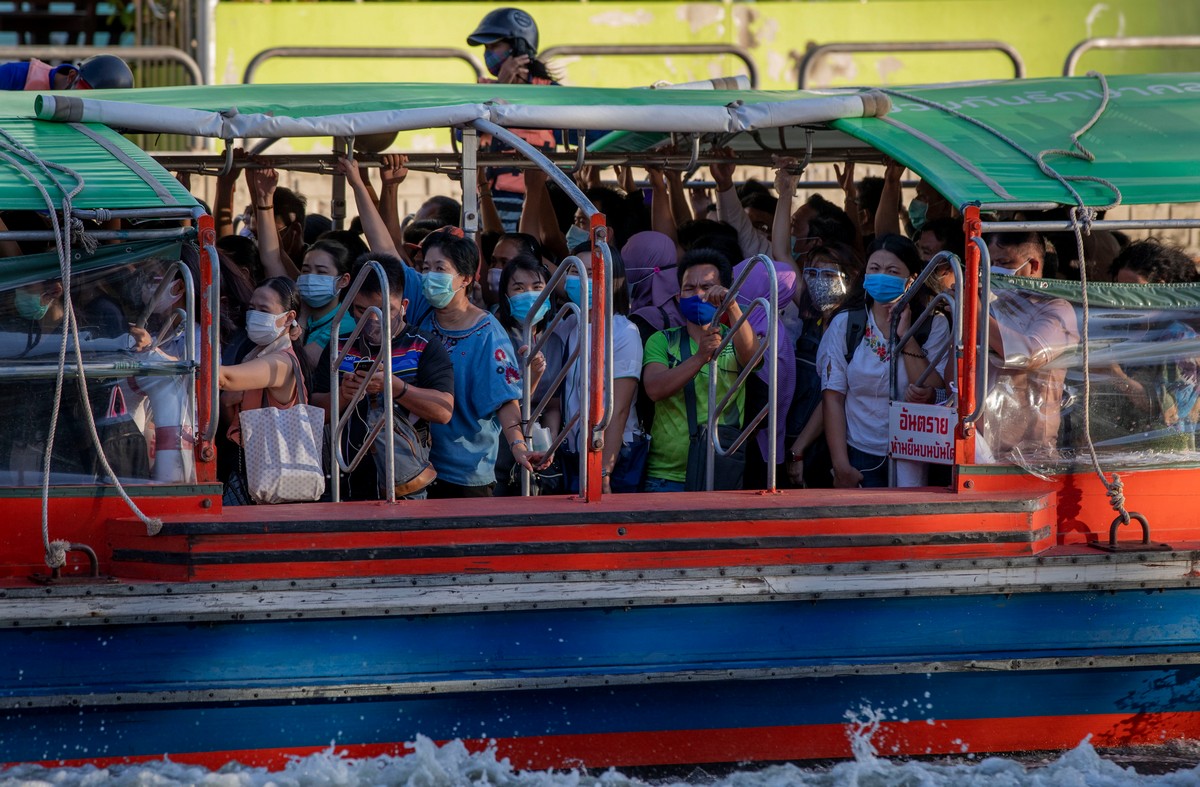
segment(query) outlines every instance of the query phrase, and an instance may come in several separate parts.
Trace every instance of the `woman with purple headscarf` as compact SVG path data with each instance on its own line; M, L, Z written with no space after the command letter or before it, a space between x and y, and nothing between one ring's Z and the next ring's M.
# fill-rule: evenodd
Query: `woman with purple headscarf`
M777 323L775 342L772 352L777 355L776 402L776 485L786 480L787 440L787 415L794 395L796 379L795 349L781 319ZM767 475L768 436L765 418L756 435L757 452L748 450L745 477L745 489L766 489ZM737 295L745 311L755 298L769 298L770 280L766 266L746 259L734 267L735 281L747 265L754 265ZM768 401L769 379L766 359L747 382L747 397L744 412L747 420L752 419ZM779 308L791 302L796 289L797 279L795 269L783 262L774 262ZM747 320L758 337L767 336L769 324L767 312L755 308Z
M621 250L630 288L631 304L630 319L638 328L644 342L649 336L658 331L685 324L678 305L679 285L675 271L678 258L677 246L673 239L662 233L654 231L645 231L633 235Z

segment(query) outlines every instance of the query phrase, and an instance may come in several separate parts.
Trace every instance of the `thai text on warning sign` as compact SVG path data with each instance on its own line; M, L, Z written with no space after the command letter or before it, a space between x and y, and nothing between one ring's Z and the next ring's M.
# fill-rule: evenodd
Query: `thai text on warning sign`
M953 433L957 418L956 410L947 406L892 402L889 415L889 455L893 458L951 465L954 461L954 442Z

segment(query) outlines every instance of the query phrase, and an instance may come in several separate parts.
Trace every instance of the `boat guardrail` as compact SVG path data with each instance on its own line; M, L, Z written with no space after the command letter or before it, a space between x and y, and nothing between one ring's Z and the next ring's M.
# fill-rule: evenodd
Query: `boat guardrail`
M961 417L961 423L965 426L972 425L981 417L987 392L987 379L990 325L988 305L990 301L990 254L986 243L982 237L973 237L968 240L977 247L980 257L979 269L980 293L975 350L976 350L974 404L971 412Z
M293 46L268 48L255 54L244 71L243 84L252 84L257 71L263 63L271 59L283 58L380 59L454 59L466 63L474 72L477 79L484 79L487 75L483 66L475 56L466 50L449 47L365 47L349 46L311 47Z
M948 251L941 251L932 257L898 301L893 309L889 329L889 391L891 402L902 401L899 385L899 366L900 348L917 335L921 326L931 321L940 313L938 307L943 304L948 307L950 315L950 343L945 351L927 358L928 364L923 373L911 383L921 386L949 357L956 360L962 356L963 348L962 328L963 278L962 265L958 256ZM954 278L951 294L943 291L936 294L917 317L911 320L910 327L902 336L898 336L899 320L935 271L948 262ZM950 365L954 379L950 382L951 400L958 395L957 365L956 361ZM888 453L889 487L896 484L896 460Z
M546 397L535 406L532 402L533 389L531 377L528 372L531 359L541 352L560 324L569 316L574 315L577 320L577 342L575 348L565 359L549 388L553 393L563 384L577 362L590 356L590 323L588 309L569 300L560 307L535 341L532 335L536 314L569 275L577 275L582 283L588 280L587 268L577 256L573 255L562 260L532 305L521 325L522 341L528 352L519 356L522 382L521 416L524 435L527 441L531 438L530 427L541 416L552 397ZM586 430L586 418L590 393L590 375L581 373L577 392L580 400L579 409L570 421L563 423L558 434L552 436L546 454L551 455L560 447L573 429L578 425L581 438ZM579 450L580 495L586 497L586 450ZM521 494L527 497L531 491L531 472L522 467Z
M708 436L705 489L712 491L715 479L715 457L734 453L749 439L763 419L767 418L768 446L767 467L767 492L776 491L776 448L778 353L778 283L774 263L765 254L759 254L747 261L733 282L710 324L717 323L733 303L749 275L756 266L764 266L768 274L769 284L768 296L754 298L722 339L709 363L709 380L707 428ZM743 418L744 428L728 447L721 445L718 430L719 418L735 399L765 355L767 360L768 380L768 401L752 419ZM733 341L736 333L757 308L766 311L768 321L767 336L761 337L749 363L745 364L735 381L718 401L717 384L720 356Z
M943 40L939 41L870 42L834 42L810 46L800 59L799 68L798 89L808 89L815 64L829 54L860 54L902 52L920 53L936 52L996 51L1005 55L1012 63L1015 78L1025 78L1026 72L1024 61L1018 50L1006 42L995 40Z
M1182 36L1145 36L1123 37L1098 37L1085 39L1074 46L1065 61L1063 68L1063 76L1075 76L1076 69L1080 60L1085 53L1092 50L1167 49L1181 49L1200 48L1200 35L1184 35Z
M603 379L604 383L603 400L603 412L593 430L592 439L593 450L601 450L603 446L603 434L611 422L614 409L615 396L613 375L614 365L614 332L611 328L613 319L613 271L611 251L606 241L598 239L594 247L599 253L605 284L604 313L605 325L611 329L605 331ZM598 237L607 235L607 228L601 228L598 232Z
M383 405L381 418L368 433L355 457L347 463L342 452L342 436L357 406L367 395L365 385L358 389L347 404L344 415L340 403L340 389L339 368L356 341L372 318L378 319L380 326L380 350L368 369L367 378L372 377L387 361L389 378L391 373L392 344L391 315L389 285L386 273L379 262L371 260L365 264L347 290L331 322L330 351L329 355L330 397L331 460L330 465L332 502L340 502L340 477L342 472L351 473L368 453L381 429L385 430L386 454L385 458L386 498L390 504L396 501L395 489L394 426L393 395L391 384L382 386ZM340 324L368 277L373 275L379 279L382 307L369 307L357 321L344 349L338 350L340 342Z
M732 44L712 43L690 44L584 44L576 45L568 44L549 47L541 51L539 57L547 61L557 57L586 56L635 56L658 55L731 55L741 60L746 67L751 88L758 88L758 67L752 55L743 48Z

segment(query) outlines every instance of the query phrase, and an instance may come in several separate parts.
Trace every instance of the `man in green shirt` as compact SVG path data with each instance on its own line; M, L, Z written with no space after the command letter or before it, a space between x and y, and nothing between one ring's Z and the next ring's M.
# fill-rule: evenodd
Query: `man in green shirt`
M703 426L708 420L709 365L729 327L711 322L727 294L732 278L732 268L724 256L710 249L696 249L686 253L676 269L680 284L680 309L686 321L685 325L656 332L646 342L643 364L643 382L647 395L656 403L645 489L649 491L684 491L691 434L687 404L687 389L690 384L695 392L696 423ZM742 368L751 361L757 345L757 338L748 322L738 329L731 344L725 347L717 361L717 393L721 398L733 384ZM744 394L740 389L732 405L722 414L721 424L741 426ZM735 301L726 312L730 324L735 324L743 313Z

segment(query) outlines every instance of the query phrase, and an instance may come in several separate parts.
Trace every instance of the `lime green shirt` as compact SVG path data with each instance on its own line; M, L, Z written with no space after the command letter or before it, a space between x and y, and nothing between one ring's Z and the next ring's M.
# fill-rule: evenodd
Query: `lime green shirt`
M687 461L690 442L690 435L686 402L686 386L672 396L656 403L647 468L648 476L679 482L686 481ZM688 335L685 327L675 327L652 335L646 342L642 367L656 362L672 368L682 363L681 339L686 338L690 343L691 354L695 354L699 346ZM731 342L721 353L718 359L717 397L723 396L737 379L740 368ZM692 381L695 388L698 425L706 424L708 416L709 367L706 363ZM721 418L722 425L741 425L745 390L743 385ZM720 325L722 335L727 334L729 328Z

